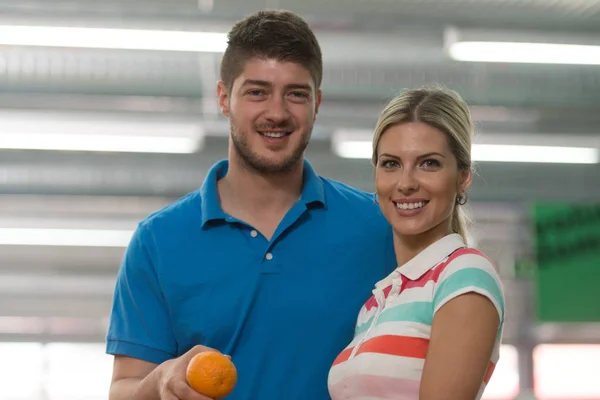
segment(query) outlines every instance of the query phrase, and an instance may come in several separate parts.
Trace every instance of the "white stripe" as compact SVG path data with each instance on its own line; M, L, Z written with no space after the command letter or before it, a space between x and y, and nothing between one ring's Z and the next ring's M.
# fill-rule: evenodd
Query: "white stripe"
M343 399L346 400L387 400L387 399L379 397L370 396L366 396L354 397L355 396L348 398ZM400 398L399 400L401 400Z
M394 298L387 306L393 306L410 303L417 302L431 302L433 297L433 290L435 285L435 281L429 281L422 287L417 287L409 288L402 290L400 294Z
M420 380L425 360L421 359L375 353L362 353L351 359L332 367L329 374L329 385L334 385L349 376L366 374L387 377L416 380Z
M366 335L367 331L365 330L360 334L354 337L353 339L346 348L346 349L349 348L356 346L356 344L360 342L365 335Z
M362 396L358 397L352 396L353 397L345 398L343 399L346 400L387 400L387 399L379 397L369 396Z
M330 369L328 377L328 385L332 386L336 384L344 379L348 376L353 375L354 369L350 368L350 360L345 361L345 362L335 365Z
M429 339L431 332L431 327L424 324L407 321L390 321L379 324L372 328L370 336L373 337L387 335L406 336L418 338Z
M414 380L420 380L425 360L416 358L376 353L360 353L354 358L343 363L337 365L332 368L330 374L330 383L334 384L338 382L349 375L357 375L362 374L375 375L383 377L400 378Z
M501 340L496 340L491 357L490 361L496 364L498 363L500 356L500 354Z

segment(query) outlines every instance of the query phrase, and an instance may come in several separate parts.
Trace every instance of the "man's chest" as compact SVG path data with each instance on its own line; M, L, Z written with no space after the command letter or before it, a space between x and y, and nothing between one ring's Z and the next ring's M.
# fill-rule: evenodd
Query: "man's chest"
M264 331L263 340L283 334L291 329L311 329L327 321L333 330L337 325L340 329L353 326L359 309L369 294L373 284L385 274L386 262L385 251L371 248L365 243L349 243L339 239L310 243L282 241L273 245L265 241L261 242L249 230L227 249L198 245L195 251L186 253L195 255L185 260L178 260L162 270L170 276L164 280L174 332L180 345L181 351L200 343L226 351L232 348L251 331Z

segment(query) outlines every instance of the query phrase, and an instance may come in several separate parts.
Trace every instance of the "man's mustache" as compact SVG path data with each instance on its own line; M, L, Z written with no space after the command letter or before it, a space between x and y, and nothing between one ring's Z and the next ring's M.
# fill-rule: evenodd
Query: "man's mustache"
M288 132L296 130L295 129L295 125L290 121L283 121L283 122L276 124L265 124L257 125L255 129L258 131L281 130Z

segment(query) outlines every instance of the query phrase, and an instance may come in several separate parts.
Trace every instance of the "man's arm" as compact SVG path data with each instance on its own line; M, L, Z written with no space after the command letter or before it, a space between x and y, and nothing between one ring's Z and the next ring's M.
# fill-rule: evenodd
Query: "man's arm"
M156 263L156 244L150 228L142 223L135 232L127 249L117 277L109 328L107 336L107 353L115 355L109 400L207 400L207 398L199 395L187 384L185 377L187 366L193 355L207 349L202 346L197 346L180 357L174 358L177 351L177 343L174 336L170 318Z
M134 400L138 399L153 400L160 400L159 387L158 371L156 371L157 364L125 356L114 356L113 374L110 389L109 400Z
M159 365L131 357L121 356L115 356L112 381L110 389L109 400L212 400L196 392L187 384L185 377L187 366L194 355L210 349L203 346L196 346L180 357L167 361Z

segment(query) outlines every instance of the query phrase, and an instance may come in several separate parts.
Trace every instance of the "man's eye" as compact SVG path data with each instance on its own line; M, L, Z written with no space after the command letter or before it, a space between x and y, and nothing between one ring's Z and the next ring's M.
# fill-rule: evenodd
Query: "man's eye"
M308 94L304 92L292 92L291 94L296 97L304 98L308 98Z

